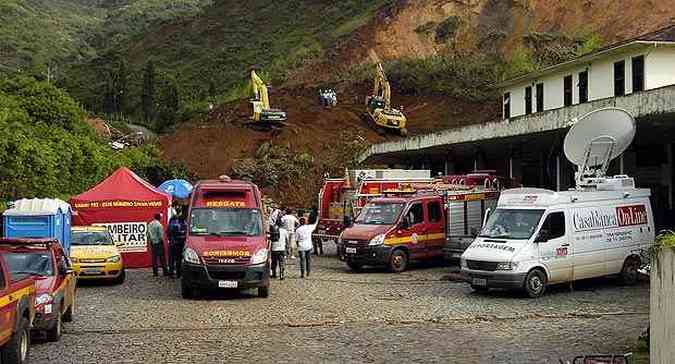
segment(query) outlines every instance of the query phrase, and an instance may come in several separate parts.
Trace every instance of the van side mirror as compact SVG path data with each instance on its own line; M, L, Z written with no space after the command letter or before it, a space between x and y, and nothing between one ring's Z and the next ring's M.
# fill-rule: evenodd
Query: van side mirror
M549 241L550 235L549 231L545 229L541 229L535 240L536 243L545 242Z

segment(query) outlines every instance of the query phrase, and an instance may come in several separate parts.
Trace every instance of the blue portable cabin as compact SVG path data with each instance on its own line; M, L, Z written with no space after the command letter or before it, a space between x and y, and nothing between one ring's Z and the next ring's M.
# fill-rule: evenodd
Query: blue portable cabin
M3 233L5 237L12 238L55 238L60 242L67 253L70 253L72 211L70 206L67 202L57 199L21 199L13 203L10 208L3 213Z

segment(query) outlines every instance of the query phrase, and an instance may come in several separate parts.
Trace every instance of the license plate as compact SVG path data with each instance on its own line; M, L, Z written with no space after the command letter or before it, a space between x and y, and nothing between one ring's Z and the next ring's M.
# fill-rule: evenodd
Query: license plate
M98 268L86 268L88 269L83 269L81 270L81 274L88 275L96 275L101 274L103 273L102 269Z
M238 282L236 281L219 281L218 284L219 288L237 288L238 286Z
M347 247L345 250L346 253L351 254L356 254L357 250L358 249L354 248Z
M487 284L487 279L481 278L473 278L472 280L472 284L478 286L486 286Z

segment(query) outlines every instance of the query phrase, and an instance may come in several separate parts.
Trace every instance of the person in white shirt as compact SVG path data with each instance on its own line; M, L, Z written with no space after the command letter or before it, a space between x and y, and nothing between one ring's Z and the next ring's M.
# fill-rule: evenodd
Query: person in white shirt
M299 224L298 220L292 213L291 209L287 208L284 215L281 219L283 226L288 232L289 236L287 247L287 253L291 259L295 259L294 253L294 249L296 244L296 238L295 234L296 228Z
M271 245L272 254L271 256L272 260L271 265L272 273L271 277L276 279L277 275L277 265L279 268L279 279L284 281L285 271L285 262L286 248L288 240L288 232L282 225L280 219L277 224L272 228L277 230L278 236L274 240Z
M298 250L300 261L301 278L309 277L311 269L310 267L312 246L312 234L316 225L307 224L304 218L300 218L300 227L296 230L296 234L298 243Z

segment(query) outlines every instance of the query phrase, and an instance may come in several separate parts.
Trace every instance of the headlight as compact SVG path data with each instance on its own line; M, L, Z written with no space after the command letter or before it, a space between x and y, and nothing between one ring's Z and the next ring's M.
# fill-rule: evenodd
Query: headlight
M268 250L266 249L259 249L251 258L250 264L254 265L263 263L267 260L268 254Z
M518 264L514 262L502 262L497 264L496 270L507 271L515 270L517 268Z
M460 264L461 268L463 268L468 269L468 265L466 259L462 258L460 260Z
M50 294L44 293L46 294L42 294L35 299L35 304L36 306L41 305L48 303L52 301L52 297Z
M119 255L114 255L116 256L112 256L106 259L106 262L111 263L116 263L120 261L121 259Z
M370 240L369 245L372 246L377 246L382 245L384 244L385 236L384 234L379 234L372 239Z
M185 248L183 255L184 260L188 263L196 264L200 264L200 260L198 255L194 249L190 248Z

